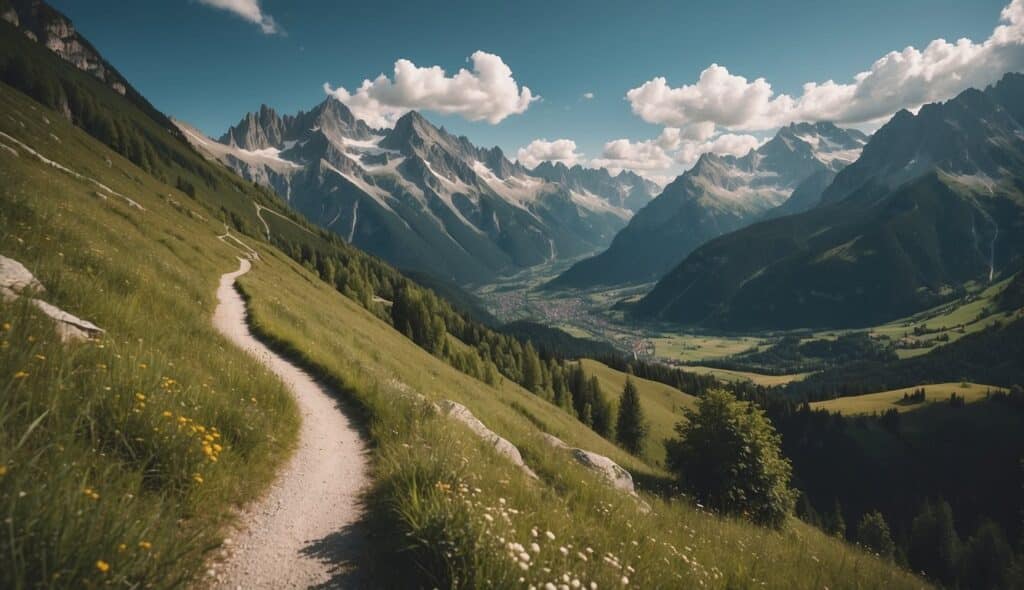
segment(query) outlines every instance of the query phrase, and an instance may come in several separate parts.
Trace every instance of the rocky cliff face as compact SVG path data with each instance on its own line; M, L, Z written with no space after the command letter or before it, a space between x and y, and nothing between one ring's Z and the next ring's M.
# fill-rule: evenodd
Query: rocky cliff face
M105 83L120 94L125 95L130 87L124 77L111 66L87 40L78 33L70 20L40 0L11 0L10 5L0 16L9 23L22 30L26 36L42 44L66 61L79 69L92 75Z

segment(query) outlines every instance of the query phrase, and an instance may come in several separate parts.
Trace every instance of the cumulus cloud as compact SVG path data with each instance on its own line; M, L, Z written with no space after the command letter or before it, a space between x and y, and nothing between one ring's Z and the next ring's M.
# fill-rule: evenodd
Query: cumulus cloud
M259 0L199 0L200 4L231 12L245 20L259 26L264 34L284 34L283 30L270 15L263 12Z
M575 141L567 139L558 139L550 142L544 139L536 139L526 146L519 149L516 156L516 160L528 168L534 168L544 161L549 161L563 164L570 167L580 162L582 154L576 152L577 147Z
M481 51L477 51L471 55L472 71L461 69L450 77L440 66L418 67L408 59L400 59L394 63L393 79L382 74L373 80L365 80L353 93L343 87L333 88L325 82L324 90L348 106L356 116L377 127L390 127L402 115L411 110L429 110L444 114L455 114L472 121L485 120L494 125L509 116L524 113L533 101L538 99L527 86L520 87L512 75L512 71L499 56Z
M607 168L612 174L617 174L623 170L630 170L645 175L663 175L673 167L674 162L659 143L659 139L635 142L625 139L618 139L605 143L600 157L591 161L591 166Z
M796 121L830 121L847 124L871 123L883 120L902 108L915 109L926 103L948 99L969 87L983 87L997 80L1006 72L1024 69L1024 0L1014 0L1001 11L1000 22L988 39L978 43L963 38L951 43L943 39L934 40L922 50L912 47L888 53L847 83L831 81L804 83L800 96L777 94L764 78L749 79L731 73L721 65L713 64L704 70L694 84L672 87L664 77L657 77L628 92L627 97L634 113L649 122L679 128L695 125L710 124L732 130L768 130Z
M682 143L673 157L679 163L688 168L693 166L703 153L712 153L722 155L744 156L752 149L757 149L763 142L751 135L744 135L725 133L709 141L687 141Z
M592 92L587 92L582 95L582 99L588 100L592 100L595 96L596 95Z
M708 152L723 155L744 156L751 150L759 147L763 142L754 136L726 133L710 139L706 127L687 134L677 128L666 128L656 139L633 142L627 139L619 139L606 143L600 157L590 161L592 166L607 168L611 173L617 173L622 170L630 170L656 181L681 165L685 168L692 167L701 155Z

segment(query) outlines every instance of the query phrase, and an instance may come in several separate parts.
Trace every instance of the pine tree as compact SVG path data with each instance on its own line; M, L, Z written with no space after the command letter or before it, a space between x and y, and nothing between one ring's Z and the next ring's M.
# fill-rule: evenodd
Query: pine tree
M602 392L598 381L596 377L591 377L588 388L591 393L591 425L592 429L603 437L610 438L612 434L612 412L611 405Z
M857 541L860 545L886 559L892 559L895 552L895 545L888 526L882 514L877 510L864 514L857 528Z
M908 551L908 560L913 570L922 572L950 587L955 581L960 550L960 542L955 529L951 507L946 501L940 500L935 503L926 502L919 513L912 521L910 544Z
M648 429L644 416L637 389L632 380L628 376L619 401L618 413L615 433L617 442L630 453L638 455L642 452Z

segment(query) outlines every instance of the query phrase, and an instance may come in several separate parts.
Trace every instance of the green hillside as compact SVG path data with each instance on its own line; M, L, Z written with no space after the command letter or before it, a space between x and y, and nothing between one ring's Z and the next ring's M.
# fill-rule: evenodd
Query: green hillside
M881 414L889 410L904 412L922 408L926 404L948 402L952 394L962 398L966 404L982 400L991 392L1004 391L1000 388L972 383L939 383L925 386L905 388L811 403L811 409L836 412L846 415L871 414ZM904 395L913 395L918 388L925 390L925 401L910 403L904 402Z
M644 451L644 458L655 464L663 464L665 457L664 440L675 437L674 427L683 417L683 409L693 409L695 402L694 397L675 388L658 382L631 376L641 398L641 405L650 427ZM602 390L617 407L617 400L623 389L628 375L594 360L582 359L581 364L586 374L597 378Z
M552 531L555 541L543 536L528 579L540 583L565 573L610 588L627 576L635 586L796 587L810 584L919 587L921 580L795 521L782 533L707 514L685 502L642 494L653 509L646 514L632 498L613 491L539 440L538 430L547 430L571 444L609 455L644 481L660 481L665 474L625 454L562 411L504 378L493 387L456 370L389 327L378 314L345 297L311 270L259 237L254 197L279 208L275 200L236 181L183 148L175 153L195 168L195 175L158 158L153 171L183 189L164 183L11 88L1 86L0 173L3 178L0 251L27 264L48 287L47 299L107 329L100 343L62 347L49 333L50 328L25 306L4 304L5 341L31 344L0 346L5 383L0 500L11 520L1 544L3 587L130 585L170 587L195 578L233 505L257 495L287 452L297 425L294 407L277 382L215 334L209 324L217 277L237 266L236 256L253 247L262 260L242 282L251 302L256 326L283 350L290 351L352 396L374 441L375 486L368 498L374 543L366 563L382 585L409 586L413 574L417 585L517 586L524 574L498 537L529 543L533 526ZM541 480L532 482L467 432L432 414L408 391L463 402L488 425L518 446ZM271 230L308 247L337 248L303 223L265 215ZM216 464L203 456L197 436L214 428L224 442ZM94 88L95 95L132 117L130 108L106 88ZM76 173L65 172L34 157L30 149ZM504 513L499 527L483 516ZM221 215L235 226L229 239ZM579 558L611 554L613 561ZM362 265L380 264L350 253Z

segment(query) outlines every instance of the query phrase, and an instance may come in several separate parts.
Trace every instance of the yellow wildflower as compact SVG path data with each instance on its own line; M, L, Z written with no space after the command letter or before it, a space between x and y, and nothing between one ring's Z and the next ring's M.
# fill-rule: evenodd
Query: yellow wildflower
M149 551L152 547L152 545L150 542L146 541L140 541L138 545L141 549Z
M107 573L110 569L109 563L103 560L98 560L95 564L96 569L103 573Z
M169 418L173 416L172 412L164 410L166 411L162 412L162 416L165 417Z
M34 358L41 361L46 360L46 358L44 355L40 354L36 354L35 353Z
M0 477L6 475L7 471L7 467L4 465L0 465Z
M139 392L135 394L135 398L139 401L146 401L146 397L144 393Z
M194 481L198 484L203 484L204 480L200 474L196 473L192 477Z
M12 327L10 323L8 322L4 322L2 326L4 332L5 331L10 331Z
M29 373L25 371L19 371L15 373L13 377L16 379L23 379L29 376Z
M122 543L118 545L118 552L122 553L127 550L127 545L123 543Z

